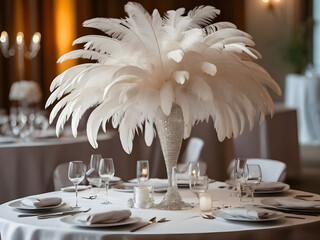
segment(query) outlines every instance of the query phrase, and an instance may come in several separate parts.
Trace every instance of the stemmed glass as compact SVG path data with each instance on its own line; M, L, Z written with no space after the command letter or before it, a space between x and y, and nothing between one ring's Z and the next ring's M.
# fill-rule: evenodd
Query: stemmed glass
M101 179L105 182L106 186L106 193L107 197L106 201L101 204L107 204L111 203L108 200L108 195L109 183L115 173L115 170L113 160L112 158L103 158L100 160L99 169L99 175Z
M261 170L260 165L256 164L251 164L253 165L247 164L245 170L245 186L250 190L251 198L251 203L253 206L254 200L254 193L255 189L261 182L262 178L262 174Z
M148 181L149 177L149 164L148 160L140 160L138 161L137 162L137 178L140 185L145 182Z
M196 195L199 200L199 194L207 191L208 187L208 177L206 176L190 176L189 181L190 190Z
M199 162L190 162L189 165L188 170L188 174L189 178L192 177L200 176L200 166Z
M100 187L101 183L101 179L98 172L99 168L99 164L102 157L100 154L92 154L90 160L90 169L87 171L86 176L88 181L90 185Z
M244 177L245 172L245 168L247 160L246 158L238 158L236 159L235 160L234 173L234 177L237 182L237 189L239 194L240 204L242 200L242 192L244 192L244 188L245 176Z
M73 183L75 187L76 197L76 206L74 207L78 207L78 184L83 180L85 176L86 168L85 164L81 161L73 161L69 163L68 176L69 180Z

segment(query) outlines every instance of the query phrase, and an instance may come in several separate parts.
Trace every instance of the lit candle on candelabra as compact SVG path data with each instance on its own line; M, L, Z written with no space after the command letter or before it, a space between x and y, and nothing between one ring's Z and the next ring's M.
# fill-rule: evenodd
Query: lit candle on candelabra
M18 52L18 65L19 79L22 80L24 76L23 77L24 71L24 36L22 32L18 32L16 39L17 46Z
M41 34L38 32L34 33L30 44L30 51L25 51L25 44L24 35L22 32L18 32L17 36L16 37L16 46L14 47L10 47L9 39L9 35L6 31L2 31L0 37L0 45L1 51L4 56L4 57L8 58L15 55L16 52L17 54L17 67L20 81L24 78L24 57L26 57L30 59L34 58L37 54L40 48ZM17 50L14 49L17 48Z

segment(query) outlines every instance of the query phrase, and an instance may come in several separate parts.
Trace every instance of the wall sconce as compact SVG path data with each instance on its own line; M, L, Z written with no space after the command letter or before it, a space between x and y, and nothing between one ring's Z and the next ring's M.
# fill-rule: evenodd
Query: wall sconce
M279 4L281 1L282 0L262 0L262 2L266 4L268 8L268 9L273 10L275 7L275 5Z

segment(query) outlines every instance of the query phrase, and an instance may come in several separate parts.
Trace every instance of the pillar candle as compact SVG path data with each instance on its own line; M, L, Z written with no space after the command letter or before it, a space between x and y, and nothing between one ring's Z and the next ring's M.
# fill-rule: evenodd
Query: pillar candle
M200 193L199 196L199 206L201 211L210 211L212 208L212 193L210 192L203 192L205 193Z

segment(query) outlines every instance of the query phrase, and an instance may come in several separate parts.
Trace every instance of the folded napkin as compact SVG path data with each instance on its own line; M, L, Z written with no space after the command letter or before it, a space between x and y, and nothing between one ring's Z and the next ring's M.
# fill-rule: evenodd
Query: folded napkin
M320 203L319 201L303 200L292 197L286 197L282 198L278 198L276 199L277 203L281 205L281 207L291 208L304 209L315 209L320 210Z
M62 203L62 199L58 197L49 197L47 198L25 198L20 202L24 205L30 207L34 207L39 208L43 207L56 206Z
M224 213L235 218L239 218L253 220L268 219L272 217L276 214L276 212L269 210L268 210L257 208L251 207L253 208L231 208L221 209Z
M92 224L101 224L116 223L129 218L131 215L131 211L129 210L112 210L114 211L109 211L91 214L87 214L77 215L77 220L83 223L83 222L89 225Z
M285 184L281 182L261 182L256 188L255 190L258 192L261 191L280 191L285 188L286 184Z

